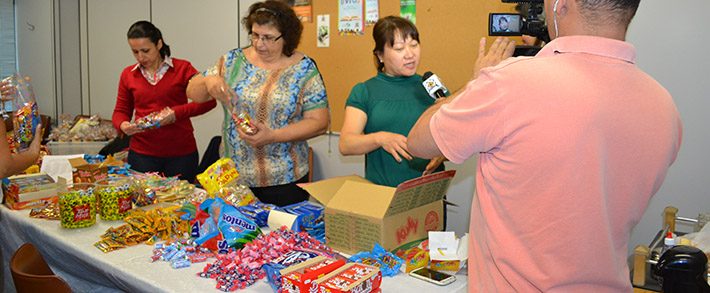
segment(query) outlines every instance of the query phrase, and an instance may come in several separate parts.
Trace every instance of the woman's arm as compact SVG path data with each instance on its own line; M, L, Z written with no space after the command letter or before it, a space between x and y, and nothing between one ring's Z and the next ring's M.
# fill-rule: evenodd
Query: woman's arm
M384 131L367 134L363 133L368 118L366 113L355 107L347 106L345 112L345 118L341 133L339 144L339 149L342 155L360 155L368 153L381 147L395 158L399 162L401 162L401 156L410 161L412 158L407 149L407 140L405 136L398 134Z
M6 130L4 120L0 124L0 178L4 178L21 172L36 162L39 155L39 152L42 134L42 129L41 124L37 126L34 137L28 150L15 154L11 154L6 138Z

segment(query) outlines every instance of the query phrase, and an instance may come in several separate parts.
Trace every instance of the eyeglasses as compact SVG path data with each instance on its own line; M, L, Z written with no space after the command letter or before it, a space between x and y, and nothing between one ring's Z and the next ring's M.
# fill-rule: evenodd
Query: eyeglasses
M252 43L256 42L258 40L265 44L272 44L281 39L282 35L280 35L277 37L272 36L268 35L261 35L254 33L250 33L250 38Z

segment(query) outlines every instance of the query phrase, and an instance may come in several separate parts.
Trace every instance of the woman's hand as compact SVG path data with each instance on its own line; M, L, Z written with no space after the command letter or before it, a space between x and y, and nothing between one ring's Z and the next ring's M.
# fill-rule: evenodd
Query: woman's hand
M401 162L403 157L408 160L412 160L412 156L409 153L407 147L407 137L399 134L388 132L381 131L377 133L376 138L377 143L386 151L392 155L397 162Z
M430 161L427 165L425 171L421 174L423 175L427 175L433 173L446 159L445 157L441 156L431 159Z
M215 76L214 75L205 77L205 85L207 89L208 94L212 97L226 105L231 105L230 99L233 97L236 97L236 93L229 87L221 76Z
M138 133L143 132L143 129L141 129L134 124L127 121L125 121L121 123L120 127L122 132L129 136Z
M41 143L42 140L44 135L43 131L42 124L38 124L35 130L35 133L32 141L30 145L28 151L35 157L35 161L39 154Z
M236 127L239 137L250 145L254 147L258 147L272 143L276 142L276 132L264 124L254 120L250 120L255 132L254 134L248 134L239 126Z

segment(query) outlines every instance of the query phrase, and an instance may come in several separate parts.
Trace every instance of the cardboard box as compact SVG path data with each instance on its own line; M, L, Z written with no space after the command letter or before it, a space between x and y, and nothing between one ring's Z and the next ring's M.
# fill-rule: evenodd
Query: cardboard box
M66 180L62 177L56 182L46 174L41 173L37 174L32 174L12 176L8 178L3 179L2 188L5 202L9 208L16 209L22 209L38 207L55 200L51 198L56 196L61 187L66 186Z
M376 243L380 243L385 249L390 251L412 241L427 238L427 231L439 231L443 229L443 198L455 173L455 169L428 175L407 181L395 188L373 184L358 176L337 177L316 182L303 186L311 195L313 199L325 206L326 244L337 251L353 254L362 251L371 251Z
M108 167L105 165L94 164L90 164L82 158L74 158L69 160L70 164L73 170L72 174L73 178L73 183L92 183L108 178Z

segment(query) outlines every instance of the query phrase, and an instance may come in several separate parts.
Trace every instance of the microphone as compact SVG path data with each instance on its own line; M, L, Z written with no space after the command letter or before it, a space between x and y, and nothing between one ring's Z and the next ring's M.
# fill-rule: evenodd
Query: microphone
M427 71L422 77L422 83L431 98L436 99L445 97L445 93L447 89L438 77L430 71Z

